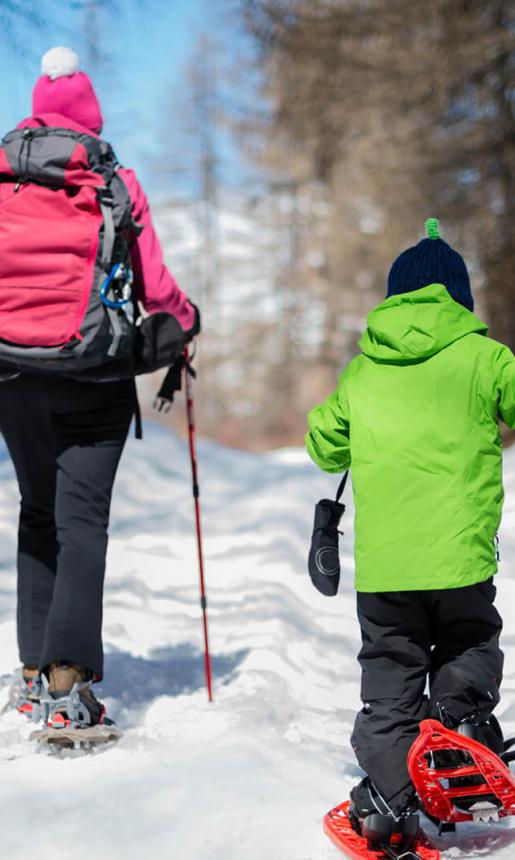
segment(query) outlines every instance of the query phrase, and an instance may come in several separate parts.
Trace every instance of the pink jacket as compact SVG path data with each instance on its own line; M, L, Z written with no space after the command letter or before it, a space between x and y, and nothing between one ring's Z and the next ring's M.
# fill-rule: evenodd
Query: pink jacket
M164 311L175 316L185 332L191 329L195 321L195 311L169 271L163 261L162 249L152 223L149 205L145 194L133 170L120 167L119 174L127 186L130 195L134 220L144 228L138 238L134 240L131 255L136 296L149 314ZM61 114L46 113L23 120L18 127L55 126L74 130L96 136L91 130L68 118Z

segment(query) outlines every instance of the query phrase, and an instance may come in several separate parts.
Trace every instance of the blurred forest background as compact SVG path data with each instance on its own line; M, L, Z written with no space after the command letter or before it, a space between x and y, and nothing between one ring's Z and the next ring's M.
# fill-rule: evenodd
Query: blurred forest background
M135 133L139 121L131 91L117 93L116 150L130 153L154 204L154 218L172 272L203 310L204 332L198 343L198 409L201 432L225 443L255 449L302 443L307 410L334 388L339 371L357 351L367 312L385 296L387 270L397 254L423 237L423 224L428 215L441 218L445 238L465 256L471 275L477 313L491 325L491 334L515 349L515 0L242 0L198 0L200 13L188 33L188 54L181 67L180 86L162 87L160 111ZM60 43L76 48L99 90L120 61L115 46L124 40L125 62L131 62L130 38L145 42L144 21L151 15L173 30L173 14L183 4L158 0L92 0L25 2L2 0L0 18L7 56L31 64L31 42L61 35ZM54 24L65 10L66 27ZM164 70L172 52L161 57ZM132 34L123 31L130 17Z

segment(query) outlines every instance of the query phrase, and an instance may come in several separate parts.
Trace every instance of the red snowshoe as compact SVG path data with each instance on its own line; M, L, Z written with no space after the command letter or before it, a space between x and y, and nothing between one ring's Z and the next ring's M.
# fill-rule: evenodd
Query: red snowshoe
M420 725L420 735L413 745L408 758L408 769L422 806L430 818L441 825L441 831L453 829L454 823L468 821L496 821L500 818L515 814L515 778L507 764L515 755L506 752L500 756L478 741L445 727L437 720L425 720ZM504 745L505 750L512 746L513 741L507 741Z
M496 821L500 818L515 814L515 777L507 766L515 757L508 749L515 744L515 738L504 743L504 751L498 755L474 738L446 728L436 720L425 720L420 725L420 734L411 749L408 758L409 773L420 800L420 806L431 820L439 826L440 833L453 830L457 822L472 821ZM419 827L417 815L410 816L411 833L384 815L368 815L360 824L355 821L350 800L334 808L324 817L324 830L331 840L345 855L353 860L439 860L440 854Z
M324 818L324 830L335 845L351 860L402 860L440 860L440 854L418 826L418 816L411 816L414 833L395 832L395 824L392 818L387 832L381 826L386 816L368 816L365 820L366 828L363 829L363 835L358 834L349 814L350 800L332 809ZM378 820L379 826L375 826L374 819Z

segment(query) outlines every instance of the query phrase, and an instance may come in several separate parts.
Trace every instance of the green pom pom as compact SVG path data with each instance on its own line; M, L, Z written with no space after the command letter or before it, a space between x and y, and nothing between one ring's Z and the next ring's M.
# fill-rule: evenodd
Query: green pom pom
M435 240L440 238L439 231L439 220L435 218L428 218L425 223L426 234L429 239Z

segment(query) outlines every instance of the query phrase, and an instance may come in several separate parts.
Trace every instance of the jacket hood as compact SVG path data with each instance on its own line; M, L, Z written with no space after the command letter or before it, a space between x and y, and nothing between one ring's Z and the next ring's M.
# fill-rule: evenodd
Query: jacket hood
M367 316L367 328L360 341L360 346L363 354L379 362L406 364L424 360L434 355L452 343L470 333L487 334L489 328L471 312L455 301L442 284L431 284L421 289L389 297Z

